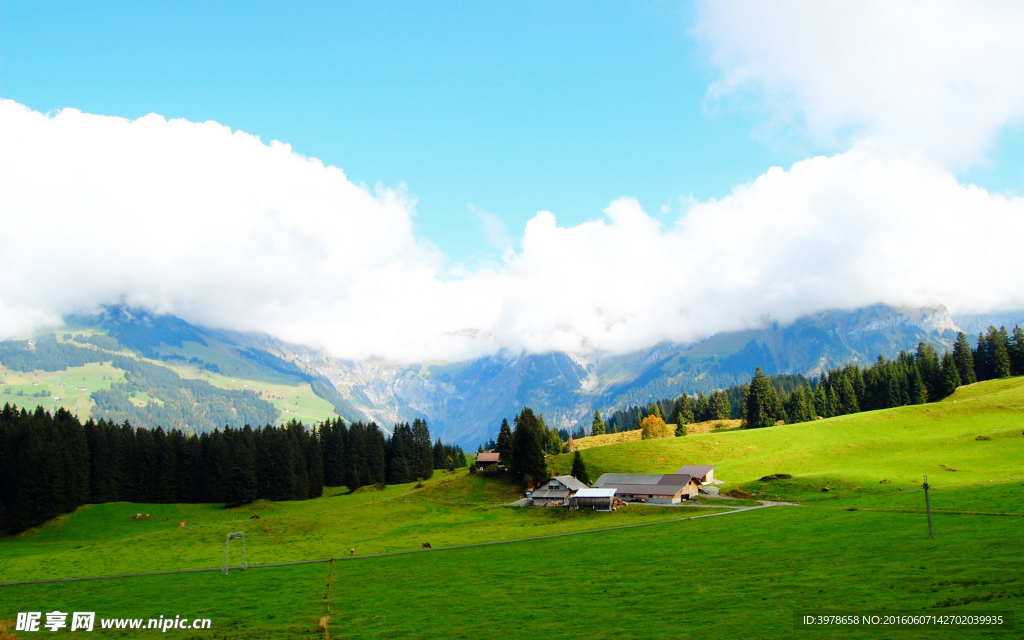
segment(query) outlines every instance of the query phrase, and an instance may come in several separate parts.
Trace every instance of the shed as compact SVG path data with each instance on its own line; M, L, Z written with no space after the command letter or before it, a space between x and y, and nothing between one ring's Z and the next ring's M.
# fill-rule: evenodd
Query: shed
M712 483L714 479L713 473L714 465L683 465L674 473L678 475L683 474L690 475L700 484L705 484Z
M495 465L501 466L500 452L483 452L478 454L477 453L476 463L476 467L481 470L488 467Z
M616 494L616 489L612 488L585 488L577 491L570 499L569 504L571 508L578 509L589 509L601 511L612 511L613 504Z

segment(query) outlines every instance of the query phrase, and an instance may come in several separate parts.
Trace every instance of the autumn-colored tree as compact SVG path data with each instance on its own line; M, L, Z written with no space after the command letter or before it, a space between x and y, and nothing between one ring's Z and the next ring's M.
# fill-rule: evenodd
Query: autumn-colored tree
M642 439L650 439L674 437L675 433L674 429L669 428L663 419L656 415L651 414L642 420L641 425L641 435Z

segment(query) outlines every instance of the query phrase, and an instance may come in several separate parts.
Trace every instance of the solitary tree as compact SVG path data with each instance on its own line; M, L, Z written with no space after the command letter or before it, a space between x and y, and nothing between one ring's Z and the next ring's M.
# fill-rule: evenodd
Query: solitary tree
M591 435L602 435L606 433L606 428L603 420L599 410L595 410L594 416L592 424Z
M574 456L571 474L575 479L586 484L590 484L589 476L580 452L576 450Z

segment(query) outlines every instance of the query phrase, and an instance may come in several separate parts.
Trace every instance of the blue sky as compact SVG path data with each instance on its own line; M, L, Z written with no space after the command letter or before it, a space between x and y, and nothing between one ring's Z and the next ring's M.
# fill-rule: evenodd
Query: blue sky
M824 148L784 139L760 140L751 135L758 113L705 104L705 91L716 74L687 33L695 9L677 2L374 3L31 3L3 2L0 95L44 112L71 106L90 113L136 118L151 112L198 121L211 120L270 139L288 142L299 152L343 168L353 181L394 186L403 181L418 200L418 230L455 261L471 261L482 253L493 253L469 204L502 217L515 240L538 209L554 211L561 225L597 218L614 198L633 195L652 214L667 204L678 213L680 196L720 197L774 165L786 165Z
M503 350L623 353L666 341L682 342L820 311L877 304L946 305L957 314L1024 309L1024 257L1016 244L1024 229L1024 5L973 2L921 3L733 0L729 2L86 3L4 2L0 7L0 248L0 337L19 335L101 305L128 302L215 327L262 332L352 358L459 359ZM327 168L210 124L286 143ZM486 232L484 220L501 220L507 235ZM418 202L414 211L396 188L402 184Z

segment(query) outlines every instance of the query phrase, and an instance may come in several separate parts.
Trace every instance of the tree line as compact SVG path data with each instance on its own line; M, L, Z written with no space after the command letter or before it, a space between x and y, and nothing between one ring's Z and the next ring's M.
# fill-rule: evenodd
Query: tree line
M824 371L818 379L810 380L801 375L782 375L766 376L758 367L750 384L737 385L705 395L702 391L696 397L686 394L649 403L646 407L636 405L614 412L605 421L597 410L590 429L592 435L638 429L649 415L678 425L677 435L685 435L687 424L716 420L741 419L747 427L767 426L780 421L794 423L864 411L937 401L946 397L962 384L1024 374L1024 330L1016 325L1012 332L992 327L978 335L975 348L971 347L965 334L960 331L952 350L939 355L934 346L921 342L915 352L902 351L894 360L880 356L871 366L863 367L852 364Z
M430 477L435 469L465 466L465 457L460 448L431 442L426 421L397 425L389 438L376 424L346 423L338 418L311 430L296 421L283 426L227 428L197 435L179 430L135 428L131 424L89 420L83 425L74 415L62 408L51 414L39 407L32 413L6 403L0 414L0 535L17 533L88 503L123 501L141 503L224 503L232 506L260 499L279 501L321 497L325 486L346 486L353 491L364 485L409 482Z

